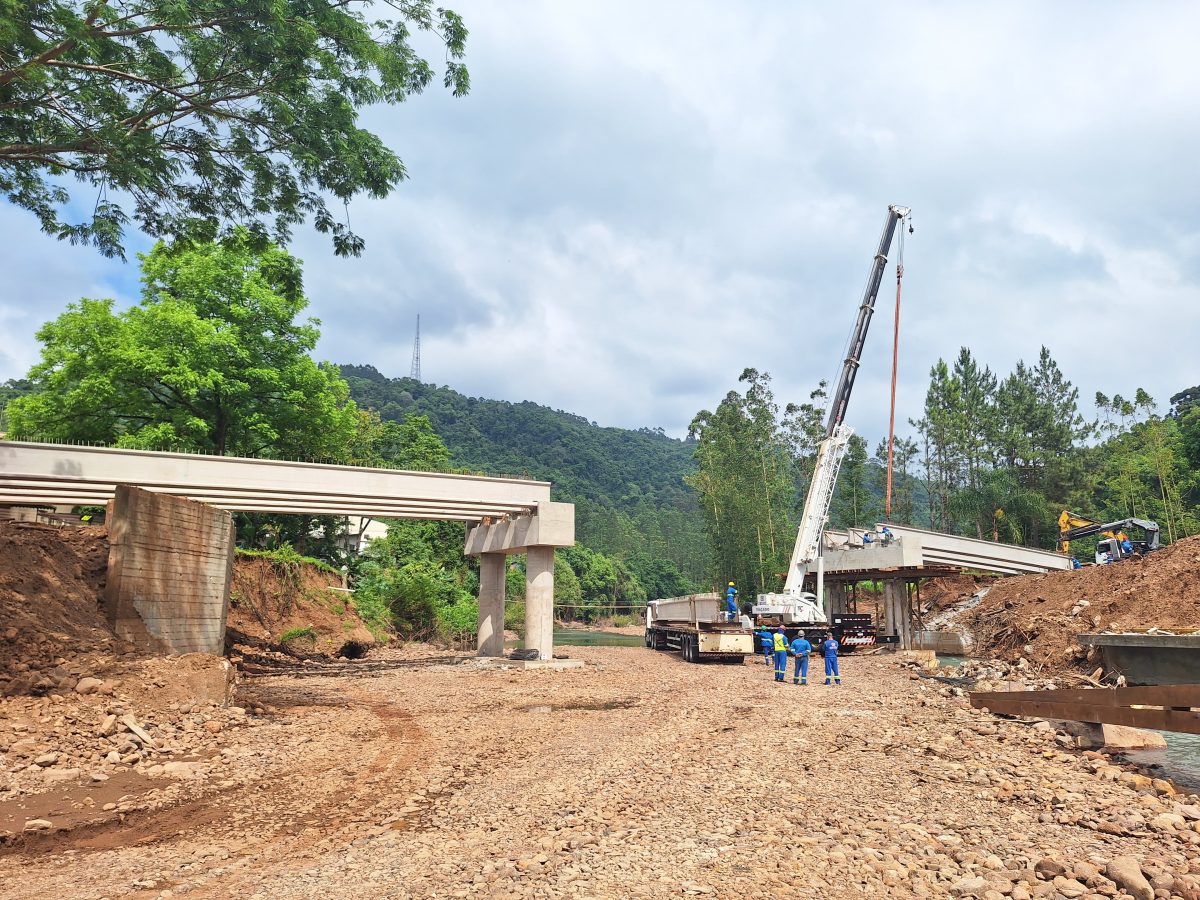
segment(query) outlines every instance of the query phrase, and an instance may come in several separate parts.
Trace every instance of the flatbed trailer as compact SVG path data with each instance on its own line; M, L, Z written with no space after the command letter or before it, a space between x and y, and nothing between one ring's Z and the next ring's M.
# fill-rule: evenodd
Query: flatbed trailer
M645 644L649 649L679 651L686 662L698 663L712 660L730 664L741 664L747 655L754 655L754 632L740 621L726 621L720 609L718 595L700 595L652 601L647 605L645 639Z

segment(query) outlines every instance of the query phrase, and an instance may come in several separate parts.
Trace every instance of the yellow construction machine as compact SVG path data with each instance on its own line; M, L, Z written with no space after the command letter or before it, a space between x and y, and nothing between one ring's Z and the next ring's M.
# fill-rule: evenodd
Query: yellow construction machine
M1156 522L1133 517L1104 523L1063 510L1058 519L1059 531L1058 547L1061 552L1070 555L1070 541L1093 535L1100 535L1095 552L1095 564L1104 564L1116 561L1134 553L1143 554L1159 548L1159 527ZM1128 527L1141 529L1144 537L1136 541L1130 540L1125 531Z

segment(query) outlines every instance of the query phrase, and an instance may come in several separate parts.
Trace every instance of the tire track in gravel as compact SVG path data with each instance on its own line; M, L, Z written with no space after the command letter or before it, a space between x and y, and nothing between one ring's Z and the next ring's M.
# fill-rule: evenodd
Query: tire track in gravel
M161 891L188 881L192 897L228 897L254 871L267 864L278 870L300 865L323 846L350 842L369 824L379 807L395 800L388 787L402 784L406 773L419 766L418 755L424 736L410 714L360 689L347 690L345 683L315 684L310 680L301 686L276 685L257 692L261 699L300 719L315 731L337 731L316 742L319 751L305 755L294 768L271 772L252 782L161 810L134 813L123 821L90 828L77 835L62 835L54 851L95 855L99 877L84 889L96 890L95 896L157 897ZM36 853L22 869L22 880L33 877L46 896L79 896L79 882L59 883L50 854ZM180 865L176 847L182 842L221 849L219 876L191 872ZM171 877L139 879L148 886L130 890L130 870L105 868L104 856L137 851L137 868L145 872L169 872Z
M419 767L418 752L425 736L410 714L360 688L348 690L344 684L310 684L300 686L299 706L332 707L368 713L382 728L363 745L337 754L343 767L314 773L312 762L301 771L287 774L282 784L278 781L256 787L263 805L254 802L232 812L225 823L239 827L266 826L266 830L255 835L251 844L239 850L237 862L225 866L220 878L197 880L189 896L224 898L258 881L263 868L282 874L307 867L315 856L340 844L347 845L362 835L396 803L396 791L404 782L404 776ZM227 830L218 824L214 838L219 839ZM262 692L267 702L279 703L268 691Z

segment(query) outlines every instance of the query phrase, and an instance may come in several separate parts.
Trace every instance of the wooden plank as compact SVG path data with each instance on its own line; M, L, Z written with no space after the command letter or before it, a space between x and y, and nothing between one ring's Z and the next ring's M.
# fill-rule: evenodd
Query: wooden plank
M1127 726L1194 734L1200 734L1200 713L1157 708L1095 707L1079 704L1030 701L997 701L993 704L982 704L993 712L1028 717L1065 720Z
M970 698L973 708L985 707L993 712L1010 715L1120 725L1185 733L1200 734L1200 695L1200 685L1164 685L1142 687L1107 689L1068 689L1047 691L993 692L972 693Z
M995 692L983 694L972 694L972 698L977 696L1015 700L1046 700L1052 697L1059 702L1081 703L1091 706L1124 707L1136 705L1193 708L1200 707L1200 685L1154 685L1148 686L1102 689L1075 688L1050 691Z

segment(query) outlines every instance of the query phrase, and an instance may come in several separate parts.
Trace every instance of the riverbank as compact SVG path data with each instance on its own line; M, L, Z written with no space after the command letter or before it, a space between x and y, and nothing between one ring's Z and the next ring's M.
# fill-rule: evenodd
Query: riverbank
M85 769L76 780L46 780L6 755L5 779L22 778L20 793L0 792L0 816L36 812L48 825L0 850L0 897L270 898L579 897L981 897L1122 897L1110 874L1186 899L1200 888L1198 802L1095 753L1072 750L1050 728L997 719L886 656L845 659L843 687L777 685L757 659L740 667L687 665L674 655L633 648L582 647L569 650L588 664L581 670L526 672L481 667L470 657L406 657L388 670L389 652L296 675L253 678L239 686L239 712L212 714L222 728L143 721L148 758L132 767L96 762L91 768L120 786L110 792ZM93 734L107 701L15 698L0 704L0 735L41 740L48 727ZM183 777L162 771L172 743L186 733L192 750Z

